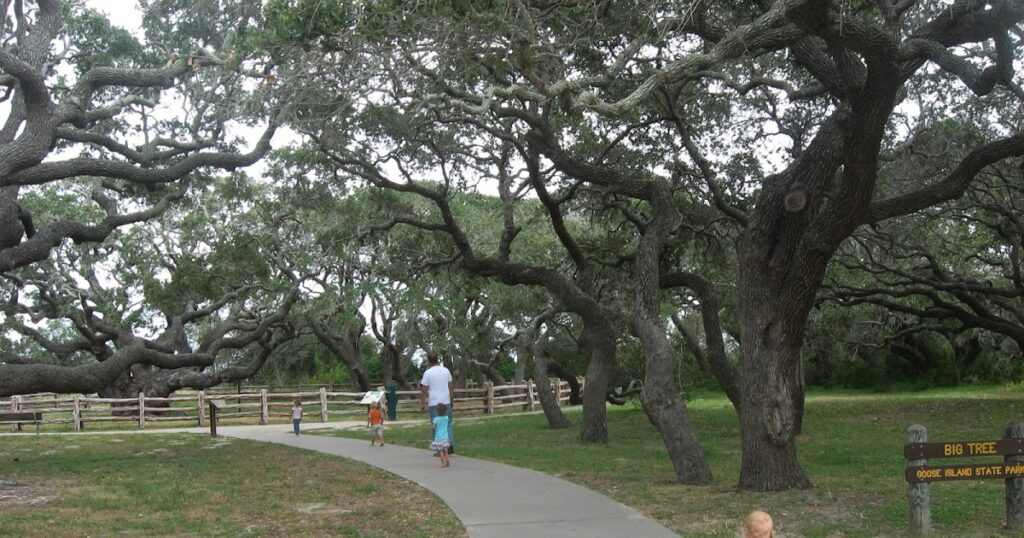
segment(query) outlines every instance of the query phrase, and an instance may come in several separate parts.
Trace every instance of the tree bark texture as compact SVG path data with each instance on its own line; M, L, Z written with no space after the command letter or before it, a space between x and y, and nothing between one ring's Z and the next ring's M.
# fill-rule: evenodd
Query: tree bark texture
M795 404L800 401L800 351L807 319L818 284L821 280L827 258L797 274L777 280L767 271L761 272L749 266L750 260L741 258L742 273L740 282L743 390L740 409L741 435L743 452L740 475L740 487L768 491L810 487L810 483L796 458L795 436L797 432L798 414Z
M764 221L748 228L737 244L740 266L739 289L742 350L741 374L743 386L740 409L742 459L740 475L740 488L769 491L809 487L810 483L797 460L795 440L797 425L796 392L800 390L800 352L809 312L831 252L807 248L804 215L792 215L781 209L786 188L766 189L759 204L765 204L765 214L774 203L775 215L756 215Z
M583 394L583 412L581 428L581 441L588 443L607 443L608 437L606 410L606 397L616 356L616 340L610 323L606 320L584 320L583 339L590 358L586 375L586 387Z
M684 484L709 484L712 480L712 473L688 416L685 403L673 374L673 357L668 340L664 319L660 312L660 278L659 261L665 238L668 234L672 214L671 193L667 185L653 181L650 185L651 195L652 217L641 238L636 254L634 275L635 299L633 318L634 331L640 340L645 356L645 380L642 396L645 413L660 433L674 468L677 479Z
M799 372L796 376L796 383L792 393L792 403L794 411L794 435L798 435L802 434L802 427L804 415L806 391L806 383L803 359L800 357L797 362L797 367Z
M564 414L555 398L549 379L548 366L549 361L539 343L534 342L531 346L533 357L533 371L537 393L544 414L549 426L553 429L566 429L571 428L572 424Z

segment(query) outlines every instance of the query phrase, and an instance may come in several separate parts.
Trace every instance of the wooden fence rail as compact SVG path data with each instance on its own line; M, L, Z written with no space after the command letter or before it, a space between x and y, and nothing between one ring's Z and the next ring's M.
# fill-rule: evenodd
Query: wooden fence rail
M301 400L305 417L317 417L322 423L344 416L362 419L367 406L360 403L364 392L333 391L323 386L314 391L276 392L270 387L259 388L254 392L241 393L226 391L180 391L169 397L149 397L142 393L132 398L102 398L90 395L63 395L50 393L12 396L7 404L0 400L0 409L18 412L38 412L43 414L42 424L72 424L76 431L84 429L86 423L135 422L140 430L149 423L176 422L193 422L204 428L209 418L206 402L213 397L224 401L226 406L218 413L218 418L259 418L260 424L267 424L274 418L289 418L294 400ZM500 409L515 408L532 411L539 401L534 381L528 379L524 384L495 386L489 382L479 386L455 389L459 414L476 411L491 414ZM396 413L419 413L419 391L397 391ZM551 379L560 406L569 402L569 383L558 379ZM22 425L11 425L16 432ZM314 388L308 384L301 388Z

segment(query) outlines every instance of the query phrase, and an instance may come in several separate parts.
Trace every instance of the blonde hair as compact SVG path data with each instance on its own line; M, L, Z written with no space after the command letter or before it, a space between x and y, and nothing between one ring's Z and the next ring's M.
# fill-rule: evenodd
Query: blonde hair
M773 522L771 516L765 512L761 511L754 511L747 515L744 522L744 538L771 538L773 535Z

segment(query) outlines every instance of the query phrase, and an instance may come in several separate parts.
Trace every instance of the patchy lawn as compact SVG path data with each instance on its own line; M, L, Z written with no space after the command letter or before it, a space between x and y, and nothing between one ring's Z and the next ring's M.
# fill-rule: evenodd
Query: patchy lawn
M342 458L269 444L185 434L175 435L123 435L69 436L23 435L0 438L0 536L38 537L79 536L297 536L460 537L467 535L452 512L437 498L421 488L385 472Z

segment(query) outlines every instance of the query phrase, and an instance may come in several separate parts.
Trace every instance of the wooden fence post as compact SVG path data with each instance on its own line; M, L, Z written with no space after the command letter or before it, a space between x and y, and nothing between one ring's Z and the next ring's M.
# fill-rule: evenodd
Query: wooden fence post
M910 523L912 532L921 534L928 533L931 529L930 494L930 486L928 482L910 483L908 495L910 507ZM908 443L927 443L927 430L924 426L915 424L908 427ZM926 458L916 460L909 460L907 466L912 468L928 464Z
M206 397L205 390L202 390L197 393L198 422L198 427L206 427L206 406L205 401Z
M488 381L484 383L485 391L485 407L484 414L494 414L494 385L492 381Z
M10 397L10 410L14 412L18 412L21 406L20 404L21 396L16 395ZM12 432L18 432L21 428L21 424L12 424L11 429Z
M73 427L75 431L81 431L81 417L80 396L76 395L74 398L73 403L72 417L73 421Z
M1024 529L1024 478L1005 479L1006 527L1011 530L1019 530ZM1004 429L1004 439L1024 439L1024 422L1014 421L1007 424ZM1006 465L1017 465L1024 464L1024 455L1007 455L1004 459Z
M323 387L321 387L319 392L320 400L320 410L321 422L327 422L328 418L328 414L326 389Z
M526 410L531 412L534 408L534 398L535 390L534 383L532 379L528 379L526 385L527 383L527 395Z
M554 382L553 381L554 388L555 400L558 407L562 407L561 397L561 393L562 389L561 385L562 381L560 378L553 378ZM549 382L551 381L549 378Z
M140 392L138 396L138 411L139 415L138 420L140 430L145 428L145 397L144 392Z
M267 394L268 392L266 388L260 390L261 414L260 424L268 424L269 420L269 414Z
M268 403L266 398L267 392L266 388L259 388L259 424L270 424L270 404Z

